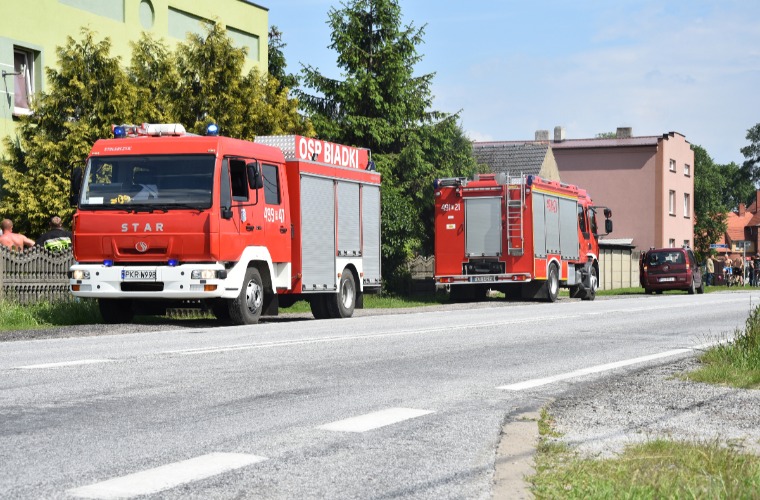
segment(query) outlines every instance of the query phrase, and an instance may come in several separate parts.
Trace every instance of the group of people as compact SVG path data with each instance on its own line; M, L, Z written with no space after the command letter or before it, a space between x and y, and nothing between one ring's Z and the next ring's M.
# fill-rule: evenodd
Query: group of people
M14 251L20 251L35 246L41 246L52 251L58 251L67 249L72 246L72 233L63 228L62 221L59 216L52 216L49 222L49 230L41 235L35 241L22 234L13 232L13 222L9 219L5 219L0 222L0 227L2 230L2 235L0 235L0 245Z
M734 285L743 285L748 282L750 286L760 286L760 254L756 254L752 259L746 261L740 257L736 257L732 260L730 255L727 254L721 262L723 267L722 275L725 284L729 286ZM712 256L708 256L706 260L706 279L705 284L709 286L716 284L715 272L716 260Z

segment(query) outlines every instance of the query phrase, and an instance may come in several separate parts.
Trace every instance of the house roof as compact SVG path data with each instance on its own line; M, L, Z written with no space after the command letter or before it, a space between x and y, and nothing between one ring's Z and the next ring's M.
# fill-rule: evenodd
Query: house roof
M593 148L618 147L655 146L663 136L638 136L640 137L620 138L601 138L579 139L568 139L561 141L503 141L481 142L473 143L473 147L494 147L498 146L548 144L554 149L574 149Z
M543 165L549 148L549 144L504 143L498 142L496 143L473 143L473 154L478 163L486 164L494 172L503 172L513 175L538 175Z
M751 220L757 216L751 212L747 211L741 216L737 213L733 212L729 212L727 218L727 228L726 233L730 241L737 241L745 239L745 227L750 225Z

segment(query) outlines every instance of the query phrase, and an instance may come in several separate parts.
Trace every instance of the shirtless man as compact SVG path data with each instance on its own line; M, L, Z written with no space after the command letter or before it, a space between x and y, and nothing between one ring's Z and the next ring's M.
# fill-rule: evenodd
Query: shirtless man
M2 230L2 235L0 235L0 244L12 250L22 251L25 247L30 247L34 246L35 242L29 238L21 234L13 233L13 225L12 221L8 219L5 219L0 222L0 227Z

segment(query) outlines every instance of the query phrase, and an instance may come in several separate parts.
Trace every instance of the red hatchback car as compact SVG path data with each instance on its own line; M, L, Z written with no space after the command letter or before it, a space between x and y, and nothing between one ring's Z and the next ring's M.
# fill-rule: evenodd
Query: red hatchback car
M662 248L658 249L654 248L642 253L640 260L640 284L648 295L654 292L660 293L664 290L681 290L686 291L690 294L703 293L705 285L702 278L702 273L690 248Z

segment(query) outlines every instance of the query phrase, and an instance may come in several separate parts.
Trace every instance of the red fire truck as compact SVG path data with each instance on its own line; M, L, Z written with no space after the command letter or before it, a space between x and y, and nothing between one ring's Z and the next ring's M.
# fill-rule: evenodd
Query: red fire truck
M363 293L378 292L381 286L380 251L380 174L374 171L369 151L294 135L258 137L252 142L218 136L213 125L205 136L187 134L180 124L147 124L114 127L115 138L96 141L84 168L72 171L72 203L78 207L74 217L74 252L76 263L70 270L70 290L77 297L96 297L105 322L128 322L137 314L161 314L168 308L190 303L206 305L219 319L238 324L255 324L261 315L276 315L280 306L286 307L298 300L308 300L315 318L349 317L363 305Z
M569 287L571 296L591 300L595 298L599 274L597 212L604 209L606 234L612 232L611 210L603 207L594 206L586 191L577 187L528 175L511 178L501 174L481 174L473 180L458 178L438 179L435 186L435 278L437 286L448 286L452 300L459 301L483 299L489 289L501 291L509 298L541 298L556 301L560 285Z

